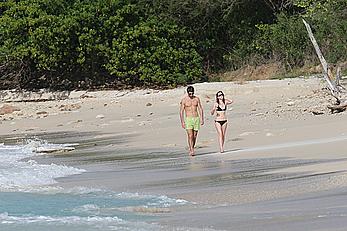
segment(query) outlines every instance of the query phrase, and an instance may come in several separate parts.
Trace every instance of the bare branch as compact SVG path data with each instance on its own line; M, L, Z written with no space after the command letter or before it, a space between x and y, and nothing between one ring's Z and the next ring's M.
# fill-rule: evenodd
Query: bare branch
M328 65L322 53L314 36L313 35L310 25L303 19L302 19L308 32L310 39L314 47L318 57L320 61L323 68L323 72L326 82L327 80L328 86L333 96L336 98L337 96L338 89L335 87L331 79L331 73L329 70Z
M272 9L273 12L279 12L284 10L290 8L293 4L291 0L266 0L264 1L267 6Z

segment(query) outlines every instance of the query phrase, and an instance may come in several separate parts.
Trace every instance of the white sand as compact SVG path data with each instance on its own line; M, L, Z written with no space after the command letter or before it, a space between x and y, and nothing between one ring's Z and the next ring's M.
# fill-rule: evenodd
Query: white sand
M185 93L185 87L163 91L151 90L80 92L72 92L68 99L42 102L7 102L6 104L18 107L21 111L1 116L0 135L14 135L19 136L44 132L96 132L95 139L106 139L115 135L126 137L124 142L102 147L104 151L117 150L129 150L129 153L139 150L136 161L130 162L114 161L97 164L83 165L90 172L78 177L61 180L64 186L81 185L110 188L114 190L135 191L164 194L188 200L202 205L217 206L216 214L204 221L205 213L192 207L189 211L174 211L166 223L200 227L211 227L228 230L257 230L252 226L243 226L238 223L244 222L244 217L237 219L238 206L254 203L264 203L285 198L299 198L314 193L319 194L327 190L341 190L347 186L347 155L346 151L347 133L347 113L331 114L326 106L334 101L321 89L326 85L321 79L312 77L291 79L248 82L243 84L227 83L207 83L195 84L196 94L202 99L206 121L199 134L196 153L196 157L190 158L186 149L186 135L179 122L179 102ZM218 90L223 90L227 98L233 99L234 103L228 110L229 123L225 154L217 153L218 148L213 120L209 113L214 100L215 94ZM235 220L235 225L240 229L230 229L227 222L220 222L220 218L228 217L228 213ZM309 230L339 230L339 226L335 226L331 229L324 223L316 229ZM279 230L274 226L267 224L258 230ZM151 158L146 154L146 150L154 150ZM100 158L105 157L112 158L111 154L100 154ZM182 215L193 219L181 220ZM313 219L307 219L306 223L314 223ZM249 207L243 207L249 216ZM58 158L60 162L68 160ZM299 203L296 212L301 209ZM282 224L277 218L277 223Z

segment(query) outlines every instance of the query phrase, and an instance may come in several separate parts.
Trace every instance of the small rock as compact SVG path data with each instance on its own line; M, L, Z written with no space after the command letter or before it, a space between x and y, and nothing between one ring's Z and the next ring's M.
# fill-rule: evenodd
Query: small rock
M263 113L259 113L255 114L255 116L263 116L265 114Z
M38 128L29 128L24 131L32 131Z
M250 135L254 135L257 133L255 132L244 132L239 135L241 137Z
M143 126L146 125L144 121L138 123L139 126Z
M105 116L102 114L100 114L95 117L98 119L103 119Z
M152 103L147 103L146 106L152 106Z
M15 111L19 111L21 110L17 107L10 105L4 104L6 105L3 105L0 109L0 115L9 114L13 113Z
M39 111L35 113L38 115L47 115L49 113L45 111Z
M23 112L19 111L14 111L13 114L17 116L22 116L25 114Z
M81 108L81 105L77 104L72 104L70 105L60 105L59 107L60 111L72 111L77 110Z
M95 98L95 96L87 95L88 94L84 94L80 96L81 99L88 98Z
M314 115L321 115L325 113L321 111L320 111L312 111L310 112Z

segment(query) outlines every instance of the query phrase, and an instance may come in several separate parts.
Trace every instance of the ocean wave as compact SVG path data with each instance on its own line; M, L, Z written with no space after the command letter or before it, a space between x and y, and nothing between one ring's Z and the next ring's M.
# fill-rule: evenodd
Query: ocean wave
M55 179L61 177L84 173L86 170L73 167L54 164L40 164L31 158L38 155L44 150L65 150L66 148L77 144L51 144L46 141L37 139L24 140L23 144L15 145L8 145L0 144L0 157L2 160L0 163L0 191L28 191L38 189L43 186L50 185L56 183Z
M82 195L89 195L95 197L100 197L112 199L127 199L140 200L144 200L148 201L147 206L154 206L169 207L175 205L183 205L191 203L183 199L176 199L163 195L154 195L146 194L135 192L116 192L106 189L98 188L84 187L80 187L64 188L58 186L54 187L41 187L38 192L44 194L59 194Z
M33 230L37 231L42 230L71 230L69 231L78 230L82 230L86 231L93 230L100 230L109 231L122 230L155 231L166 230L166 229L156 224L152 224L140 221L126 221L117 217L113 216L104 217L98 216L81 217L79 216L62 216L58 217L48 216L12 216L6 213L2 213L0 216L0 226L8 228L5 230L17 230L17 228L23 228L26 230Z

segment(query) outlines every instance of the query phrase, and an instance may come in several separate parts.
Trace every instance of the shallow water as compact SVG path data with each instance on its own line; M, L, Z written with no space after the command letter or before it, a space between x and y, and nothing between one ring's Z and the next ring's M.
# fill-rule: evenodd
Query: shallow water
M150 213L146 215L143 211L151 211L155 208L158 211L166 211L163 209L176 204L184 203L184 201L179 201L168 198L164 196L155 196L121 193L116 195L114 192L83 189L79 188L71 191L63 190L65 192L58 192L61 190L50 190L45 193L0 192L0 224L1 230L83 230L165 230L161 226L149 223L153 218ZM140 214L135 211L142 211Z
M45 141L36 139L37 140L27 140L21 144L11 145L0 144L0 194L0 230L52 230L68 230L72 231L85 230L165 230L165 228L152 223L155 219L155 214L167 212L171 206L185 205L187 201L168 198L164 195L145 195L138 193L116 192L92 188L81 187L65 188L54 186L56 178L69 176L84 173L84 169L54 164L41 164L32 159L36 156L43 155L40 151L64 150L77 144L51 144Z
M180 150L136 150L122 145L126 138L122 136L112 137L105 141L103 136L88 135L83 137L77 134L49 134L40 136L61 144L54 144L38 139L12 139L9 145L0 144L0 226L0 230L69 230L73 231L80 230L202 230L305 230L297 226L322 222L325 229L330 221L338 221L334 227L340 228L346 223L340 221L346 217L345 205L340 212L340 207L330 207L336 199L339 205L346 197L335 197L318 210L314 208L318 203L306 198L300 200L298 196L304 193L317 192L338 186L340 182L345 182L345 178L339 178L343 173L336 171L317 174L313 172L287 172L282 170L294 167L302 167L326 163L344 162L347 158L331 159L298 159L287 157L276 158L263 155L258 158L229 159L204 149L199 149L199 156L192 159ZM259 147L253 151L285 147L294 145L302 146L324 142L344 141L345 137L328 139ZM54 149L63 151L72 147L76 148L76 151L48 155L36 152ZM169 197L162 194L184 196L190 200L195 201L199 199L197 204ZM288 196L293 199L289 204L276 199ZM298 202L296 208L288 210L289 205ZM121 192L125 189L138 193ZM312 204L311 210L302 210ZM80 144L65 144L70 141ZM109 189L100 189L100 184ZM57 185L56 178L61 178ZM292 228L284 229L282 225Z

